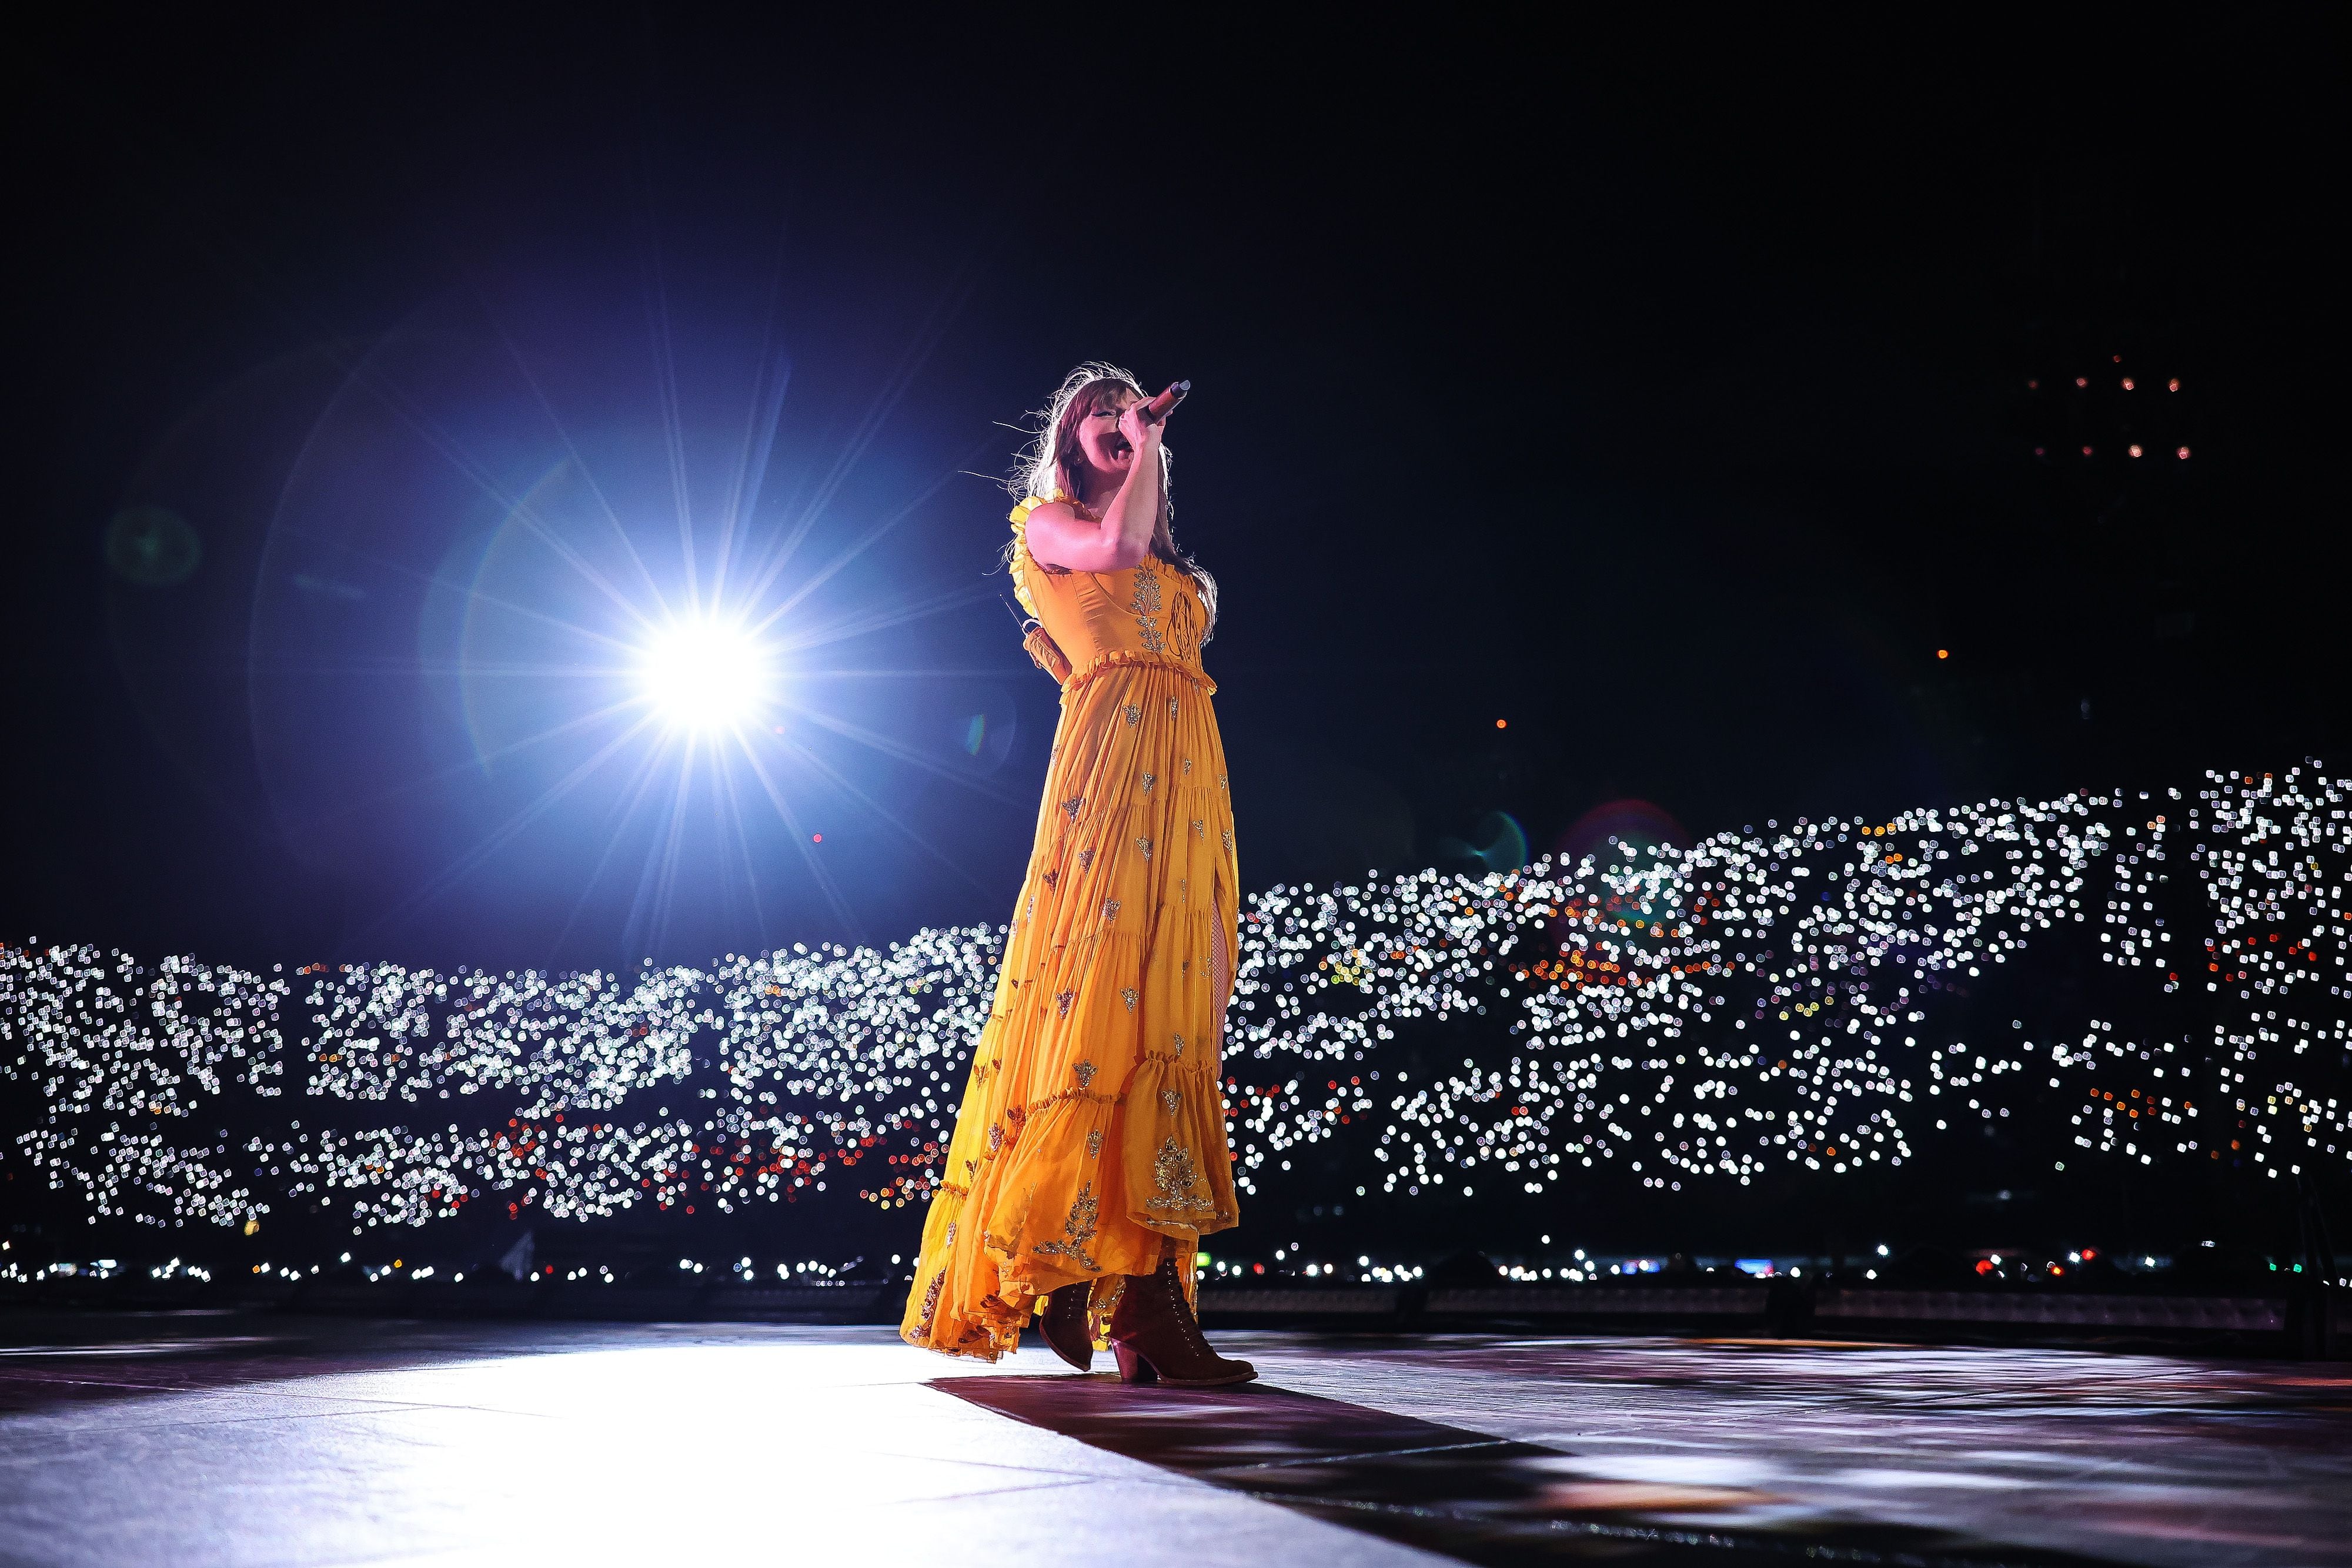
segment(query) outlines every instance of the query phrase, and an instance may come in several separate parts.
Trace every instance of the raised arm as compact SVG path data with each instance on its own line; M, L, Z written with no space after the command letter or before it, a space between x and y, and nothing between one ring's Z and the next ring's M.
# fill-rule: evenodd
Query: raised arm
M1125 476L1097 522L1090 521L1067 502L1056 502L1037 507L1029 516L1025 531L1030 553L1042 566L1075 571L1107 572L1131 569L1149 556L1160 507L1160 444L1164 423L1146 419L1132 403L1118 415L1118 429L1132 453Z

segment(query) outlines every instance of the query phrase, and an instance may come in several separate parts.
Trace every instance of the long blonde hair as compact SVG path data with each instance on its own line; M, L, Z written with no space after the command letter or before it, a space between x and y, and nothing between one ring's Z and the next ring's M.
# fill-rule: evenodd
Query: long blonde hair
M1076 433L1079 423L1099 410L1121 391L1132 392L1139 399L1147 395L1130 371L1104 361L1085 361L1071 371L1043 409L1030 413L1032 441L1023 448L1003 485L1018 504L1030 498L1081 500L1077 474L1084 461ZM1214 579L1196 559L1178 547L1172 536L1171 456L1164 441L1160 449L1160 502L1150 546L1151 554L1188 572L1194 580L1206 621L1201 642L1212 636L1216 620L1218 590ZM1009 541L1003 556L1009 568L1017 541Z

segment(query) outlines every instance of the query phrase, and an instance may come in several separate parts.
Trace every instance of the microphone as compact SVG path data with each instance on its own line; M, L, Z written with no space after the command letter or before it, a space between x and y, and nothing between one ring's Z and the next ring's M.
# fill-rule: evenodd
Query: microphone
M1188 379L1171 384L1165 391L1140 405L1141 414L1146 423L1162 423L1189 392L1192 383Z

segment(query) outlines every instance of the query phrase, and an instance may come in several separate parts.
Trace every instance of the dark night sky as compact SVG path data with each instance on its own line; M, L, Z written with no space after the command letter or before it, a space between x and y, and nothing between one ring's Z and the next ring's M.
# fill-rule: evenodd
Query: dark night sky
M1508 811L1539 851L1601 801L1652 800L1690 829L2289 764L2344 739L2339 459L2341 44L2319 7L2205 20L2143 10L2072 36L2012 16L1951 36L1593 35L1380 30L1361 14L1306 42L1090 12L1054 34L824 34L644 8L194 24L117 16L20 50L16 102L15 520L0 619L8 688L0 933L235 958L601 965L1004 917L1024 863L1055 706L1000 606L1002 521L1012 422L1085 356L1198 384L1174 432L1179 533L1223 582L1225 619L1208 653L1234 776L1244 880L1259 884L1444 862ZM701 773L673 810L674 756L526 737L593 705L530 627L618 614L506 518L525 491L573 517L592 476L666 591L678 584L681 493L707 569L761 386L788 368L780 422L737 548L795 602L795 729L770 763L795 832L740 766ZM177 582L135 583L107 557L110 519L143 506L184 518L203 555Z

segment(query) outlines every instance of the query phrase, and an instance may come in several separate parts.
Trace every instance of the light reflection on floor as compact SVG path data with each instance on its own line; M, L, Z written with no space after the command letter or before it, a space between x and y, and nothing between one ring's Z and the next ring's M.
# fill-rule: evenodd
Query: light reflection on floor
M1670 1563L1760 1560L1946 1563L2352 1563L2352 1366L2044 1351L1461 1336L1359 1341L1261 1333L1220 1335L1266 1375L1255 1386L1181 1396L1069 1375L1041 1354L986 1370L907 1351L884 1329L694 1325L436 1324L192 1314L0 1316L0 1562L45 1563L184 1563L666 1560L682 1553L855 1552L879 1563L1066 1556L1082 1542L1118 1541L1121 1563Z
M2232 1361L2072 1351L1861 1345L1834 1349L1647 1339L1525 1340L1462 1337L1390 1344L1336 1362L1276 1341L1249 1345L1279 1385L1559 1451L1559 1470L1589 1483L1725 1488L1757 1495L1706 1510L1710 1526L1834 1533L1864 1525L1909 1529L1947 1538L2155 1564L2352 1561L2352 1364Z

